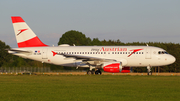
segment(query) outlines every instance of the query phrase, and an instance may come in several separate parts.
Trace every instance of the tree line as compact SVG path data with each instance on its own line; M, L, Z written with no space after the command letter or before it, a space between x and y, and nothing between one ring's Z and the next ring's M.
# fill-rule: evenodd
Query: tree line
M92 39L88 37L87 37L81 32L73 30L71 30L66 32L59 38L59 40L58 45L62 44L66 44L80 46L91 46L95 45L99 46L103 45L104 46L138 46L140 45L145 46L147 43L149 46L153 46L162 48L168 52L170 54L171 54L176 57L176 62L172 64L167 66L155 67L154 66L153 71L157 71L158 70L161 72L180 72L180 47L179 43L171 43L153 42L147 42L149 43L140 42L124 43L119 40L104 40L100 41L98 38L94 38ZM7 48L8 49L12 48L10 46L5 44L4 42L0 41L0 51L1 49L0 56L0 67L50 67L52 70L61 69L65 70L64 69L68 70L71 69L75 69L75 67L66 67L49 64L43 63L37 61L26 59L24 59L20 57L12 55L7 52ZM133 67L133 71L136 72L146 72L146 68L142 67L142 68ZM81 68L79 69L83 69L85 68Z

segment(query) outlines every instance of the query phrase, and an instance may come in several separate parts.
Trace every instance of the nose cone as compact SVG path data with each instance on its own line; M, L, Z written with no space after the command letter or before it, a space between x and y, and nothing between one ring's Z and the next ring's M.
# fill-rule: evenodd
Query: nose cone
M171 64L175 62L176 60L177 59L173 56L171 54L168 59L169 60L169 64Z
M173 56L169 54L162 54L164 55L159 55L158 57L158 61L156 62L160 65L158 66L162 65L161 66L169 65L175 62L176 60L177 59Z

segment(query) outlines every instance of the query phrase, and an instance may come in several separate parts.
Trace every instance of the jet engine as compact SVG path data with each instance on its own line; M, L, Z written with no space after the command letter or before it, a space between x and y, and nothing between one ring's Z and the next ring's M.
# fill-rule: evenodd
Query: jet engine
M120 62L112 62L110 63L104 63L102 67L105 72L118 73L118 72L125 73L129 73L130 71L130 67L122 67L122 63Z

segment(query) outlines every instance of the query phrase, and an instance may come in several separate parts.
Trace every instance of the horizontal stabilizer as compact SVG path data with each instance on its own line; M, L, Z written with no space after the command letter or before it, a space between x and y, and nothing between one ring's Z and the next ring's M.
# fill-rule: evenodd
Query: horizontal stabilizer
M32 54L32 51L28 51L20 50L11 49L7 49L8 51L8 53L14 54L18 54L19 53L24 54L29 53L27 54Z

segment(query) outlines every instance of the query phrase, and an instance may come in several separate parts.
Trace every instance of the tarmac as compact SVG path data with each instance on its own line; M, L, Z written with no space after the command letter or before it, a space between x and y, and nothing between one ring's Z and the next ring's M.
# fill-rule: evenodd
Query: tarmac
M85 72L47 72L49 73L45 72L45 73L40 72L42 73L37 72L31 73L2 73L1 71L0 75L24 75L22 74L27 75L87 75L87 73ZM145 73L114 73L102 72L101 76L102 75L124 75L139 76L147 76L147 73L143 72ZM171 72L173 73L152 73L153 76L180 76L180 73L175 73ZM94 73L93 75L95 75Z
M43 74L50 75L87 75L87 73L85 72L58 72L56 73L44 73ZM136 75L140 76L144 76L148 74L146 73L112 73L102 72L101 76L102 75L131 75L136 76ZM152 75L157 76L180 76L180 73L152 73ZM37 74L41 74L43 73L36 73Z

